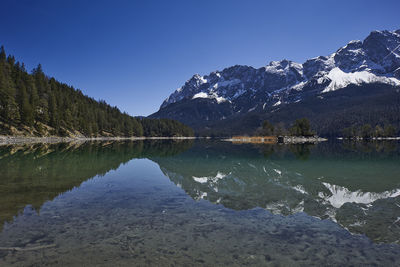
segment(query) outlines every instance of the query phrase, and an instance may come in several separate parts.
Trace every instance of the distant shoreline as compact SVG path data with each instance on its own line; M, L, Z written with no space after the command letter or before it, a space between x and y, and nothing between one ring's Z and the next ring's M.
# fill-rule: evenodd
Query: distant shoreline
M227 141L238 144L241 143L267 144L276 144L280 143L283 144L294 144L313 143L317 143L321 142L328 141L328 139L317 136L306 137L302 136L284 136L280 137L274 136L255 136L251 137L243 136L237 136L227 139L223 139L223 141Z
M34 144L38 143L49 144L59 143L76 142L99 141L119 141L130 140L134 141L141 140L180 140L195 139L198 137L95 137L91 138L81 137L59 137L55 136L45 137L38 137L16 136L0 136L0 145L28 144Z
M20 144L20 145L29 144L53 144L58 143L79 142L102 141L125 141L132 140L130 141L149 140L182 140L205 139L211 139L211 137L91 137L93 138L85 137L62 137L52 136L44 137L22 136L0 136L0 146ZM299 137L285 136L283 144L317 143L321 142L328 141L328 139L320 137ZM272 143L265 140L255 142L251 137L233 138L225 138L221 137L220 140L235 143ZM336 140L347 141L381 141L400 140L400 137L373 138L369 139L358 138L350 139L345 138L341 137L337 137ZM279 142L273 142L274 144Z
M400 140L400 137L374 137L370 138L356 137L348 138L340 137L335 138L339 140L352 141L377 141L394 140Z

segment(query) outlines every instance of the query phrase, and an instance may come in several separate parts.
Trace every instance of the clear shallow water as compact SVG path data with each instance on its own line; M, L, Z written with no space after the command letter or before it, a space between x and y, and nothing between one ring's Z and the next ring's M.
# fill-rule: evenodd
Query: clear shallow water
M0 266L130 266L135 265L178 266L182 265L271 266L347 265L364 266L398 266L400 261L400 146L396 143L327 143L314 146L297 145L287 146L272 146L236 145L218 141L134 142L17 146L0 147ZM17 246L19 251L4 249Z

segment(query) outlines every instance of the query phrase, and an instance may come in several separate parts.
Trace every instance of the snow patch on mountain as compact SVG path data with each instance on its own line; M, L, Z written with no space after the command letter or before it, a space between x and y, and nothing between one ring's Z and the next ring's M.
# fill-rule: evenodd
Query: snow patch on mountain
M300 82L297 84L291 87L292 91L293 90L299 91L303 89L302 88L306 85L308 81L303 81L301 82Z
M192 99L199 98L209 98L209 95L208 94L204 92L202 92L195 94L192 98Z
M341 69L337 67L332 69L327 76L331 80L330 84L321 92L324 93L334 91L338 89L344 88L350 84L354 84L358 85L364 83L370 83L375 82L384 83L400 86L400 81L394 78L391 78L379 76L367 71L353 72L348 73L341 70Z
M281 101L280 100L278 101L274 104L272 105L275 106L281 105Z
M258 105L257 105L253 107L248 110L247 112L251 112L255 110L256 109Z
M206 79L202 76L198 74L196 74L195 77L197 78L199 86L200 85L208 82L207 79Z
M301 74L299 75L303 75L303 68L302 64L301 64L287 60L284 60L280 61L271 61L270 64L265 67L265 72L267 72L273 74L277 74L284 75L288 74L291 70L291 68L295 70Z
M208 94L204 92L202 92L195 94L192 98L192 99L201 98L205 98L214 99L216 100L218 104L224 102L228 100L223 97L218 96L216 93L214 93Z

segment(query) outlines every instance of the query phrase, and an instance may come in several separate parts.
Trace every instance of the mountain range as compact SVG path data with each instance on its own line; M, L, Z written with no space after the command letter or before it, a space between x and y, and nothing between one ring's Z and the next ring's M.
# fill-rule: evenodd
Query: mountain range
M266 120L288 126L294 120L301 117L309 118L314 129L322 135L340 135L344 128L366 124L383 126L387 124L391 124L400 129L400 29L395 31L372 31L363 41L353 40L330 55L311 58L301 64L289 60L273 61L266 66L257 69L250 66L237 65L202 76L198 74L193 75L184 85L173 92L161 105L160 109L149 117L156 118L169 118L178 120L194 128L198 134L219 134L219 135L252 133Z

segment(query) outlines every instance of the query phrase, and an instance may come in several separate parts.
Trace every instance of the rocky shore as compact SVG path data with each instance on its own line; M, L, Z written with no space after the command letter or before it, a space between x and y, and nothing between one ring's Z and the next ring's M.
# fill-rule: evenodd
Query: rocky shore
M312 143L317 143L327 141L328 139L317 136L306 137L302 136L283 136L282 138L278 138L278 142L280 143L289 144L293 144Z
M44 143L49 144L53 143L72 142L100 141L111 141L134 140L156 140L160 139L161 140L174 139L178 140L183 139L194 139L197 137L95 137L91 138L81 137L59 137L55 136L47 137L40 137L18 136L0 136L0 145L24 144Z
M316 143L321 142L329 140L328 139L317 136L306 137L304 136L277 136L279 137L274 136L260 137L251 137L237 136L239 137L234 137L227 139L223 139L223 141L229 141L235 143L247 143L268 144L277 144L275 143L284 144L293 144L312 143Z
M394 140L400 140L400 137L374 137L370 138L356 137L345 138L343 137L339 137L336 139L341 140L359 141L368 140L377 141Z

